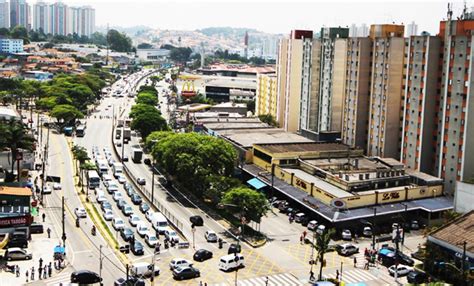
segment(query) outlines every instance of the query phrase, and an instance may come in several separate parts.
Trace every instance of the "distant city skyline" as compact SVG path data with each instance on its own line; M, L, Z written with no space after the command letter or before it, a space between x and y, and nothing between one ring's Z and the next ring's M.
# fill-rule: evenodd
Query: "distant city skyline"
M62 2L73 5L92 5L96 10L96 26L115 26L128 27L142 25L154 28L180 30L194 30L209 27L223 26L253 28L264 32L289 34L292 29L301 29L318 30L322 27L336 26L349 27L353 24L359 25L364 23L369 26L371 24L394 23L407 25L413 21L418 25L418 32L427 31L434 35L438 32L439 22L446 17L447 1L405 1L381 3L374 1L338 1L334 2L322 1L274 2L263 0L254 2L246 0L237 2L229 0L217 1L162 1L140 0L131 2L125 1L98 0L98 1L63 0ZM454 16L459 15L463 7L463 2L455 2L454 7ZM468 3L469 10L473 3Z

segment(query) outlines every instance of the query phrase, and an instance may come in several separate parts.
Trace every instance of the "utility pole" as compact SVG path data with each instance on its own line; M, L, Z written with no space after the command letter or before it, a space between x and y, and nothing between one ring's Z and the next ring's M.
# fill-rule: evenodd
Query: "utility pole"
M274 192L274 180L275 168L275 164L272 163L271 166L271 196L273 196Z
M102 245L100 245L99 261L99 276L102 282ZM127 265L128 267L128 264ZM128 268L127 269L128 271ZM128 272L127 273L128 275Z
M108 36L109 30L109 24L107 24L107 28L106 41L107 45L105 46L107 47L106 52L106 66L108 66L108 62L109 50L109 40Z
M462 262L461 263L462 279L463 286L464 285L466 285L466 273L465 269L466 253L467 243L468 242L464 241L463 244Z
M42 172L42 188L40 194L41 192L41 200L43 203L44 205L44 191L46 176L46 171L45 166L47 161L49 144L49 135L50 131L49 122L48 120L48 130L46 139L46 143L44 147L43 157Z
M374 207L374 213L372 227L372 247L375 251L375 223L377 211L376 207Z
M154 180L155 172L155 162L153 159L152 164L152 178L151 195L151 202L153 206L154 203L154 194L155 178Z
M64 205L65 203L65 199L63 195L62 198L62 237L63 245L66 255L66 240L65 225L65 209Z

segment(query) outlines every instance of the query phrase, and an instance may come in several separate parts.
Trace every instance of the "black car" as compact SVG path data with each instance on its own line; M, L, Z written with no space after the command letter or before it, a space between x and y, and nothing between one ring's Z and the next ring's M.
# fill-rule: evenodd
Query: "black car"
M107 201L103 201L101 204L101 208L103 212L104 211L107 209L111 209L110 210L112 209L112 205Z
M413 266L415 262L414 261L414 260L407 255L399 251L396 254L397 257L399 262L402 264L406 265Z
M412 271L407 274L407 279L408 283L415 284L422 284L428 281L428 276L426 273L415 270Z
M135 240L135 242L131 244L131 250L133 254L138 256L139 255L143 255L144 253L144 249L143 245L139 241Z
M187 267L178 267L174 269L173 270L173 275L174 279L179 280L189 279L193 278L200 277L200 271L197 269L191 266Z
M133 194L131 197L132 203L136 205L138 205L142 203L142 198L137 194Z
M151 160L149 158L145 158L144 161L145 164L147 165L151 165Z
M228 251L228 254L232 254L239 253L241 252L241 248L240 244L237 244L234 243L230 244Z
M129 197L131 197L135 194L137 194L133 188L133 187L129 188L126 188L126 192Z
M120 234L124 241L129 241L134 237L134 233L132 229L130 228L124 228L120 230Z
M289 203L285 201L280 201L279 205L278 206L279 212L283 213L287 213L287 211L289 207Z
M199 249L194 253L193 258L196 261L202 262L206 260L210 259L213 257L213 253L212 252L205 249Z
M196 226L203 226L204 223L202 217L198 215L194 215L196 216L191 216L190 218L190 222Z
M142 203L140 206L140 210L142 213L146 213L150 208L148 204L146 203Z
M71 274L71 283L86 284L92 284L99 283L103 280L102 279L97 273L87 270L78 270L80 271L76 271Z
M33 222L30 226L30 233L36 233L34 234L39 233L44 233L44 229L43 225L35 222Z
M122 159L124 162L128 162L129 160L128 156L126 155L124 155ZM126 145L125 141L124 139L124 142Z
M145 283L143 279L138 278L134 277L130 277L127 281L126 278L120 278L115 281L114 282L114 286L145 286Z
M131 183L127 182L125 182L124 185L124 189L128 192L129 189L133 190L133 187Z
M117 201L117 205L120 210L121 210L126 203L126 201L122 199L120 199Z

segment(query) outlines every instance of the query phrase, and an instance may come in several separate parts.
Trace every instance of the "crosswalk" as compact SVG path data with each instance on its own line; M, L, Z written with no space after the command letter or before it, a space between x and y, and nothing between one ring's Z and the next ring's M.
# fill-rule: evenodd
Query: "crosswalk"
M239 280L237 283L238 286L296 286L306 285L295 277L289 273L282 273L266 276L257 277L243 280ZM234 285L234 283L221 283L217 284L212 285L214 286L225 286Z
M57 286L61 284L62 286L70 285L70 279L72 272L73 271L64 271L59 274L47 280L46 281L46 286Z
M379 278L370 272L371 271L360 269L351 269L353 270L349 270L343 271L342 280L343 281L347 283L352 283L365 282L369 281L376 280ZM336 278L336 273L331 273L333 274L329 274L325 275L325 277L330 278Z

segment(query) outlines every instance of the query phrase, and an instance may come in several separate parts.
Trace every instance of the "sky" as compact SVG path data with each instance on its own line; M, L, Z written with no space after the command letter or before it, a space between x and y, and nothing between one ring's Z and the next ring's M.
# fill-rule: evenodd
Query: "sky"
M418 24L418 32L427 31L435 35L438 31L439 23L446 15L448 1L427 1L423 0L407 1L406 0L385 2L381 0L377 1L372 0L360 1L348 0L344 1L336 0L332 1L306 0L287 1L249 0L213 0L201 1L179 0L172 1L156 0L113 1L109 0L62 0L65 4L76 5L92 5L96 10L96 26L118 26L127 27L141 25L162 29L193 30L208 27L226 26L235 27L254 28L263 32L289 34L292 29L303 29L318 30L323 26L349 26L353 23L358 24L388 23L407 24L413 21ZM463 2L454 2L454 16L459 15L463 7ZM474 1L467 5L472 6Z

